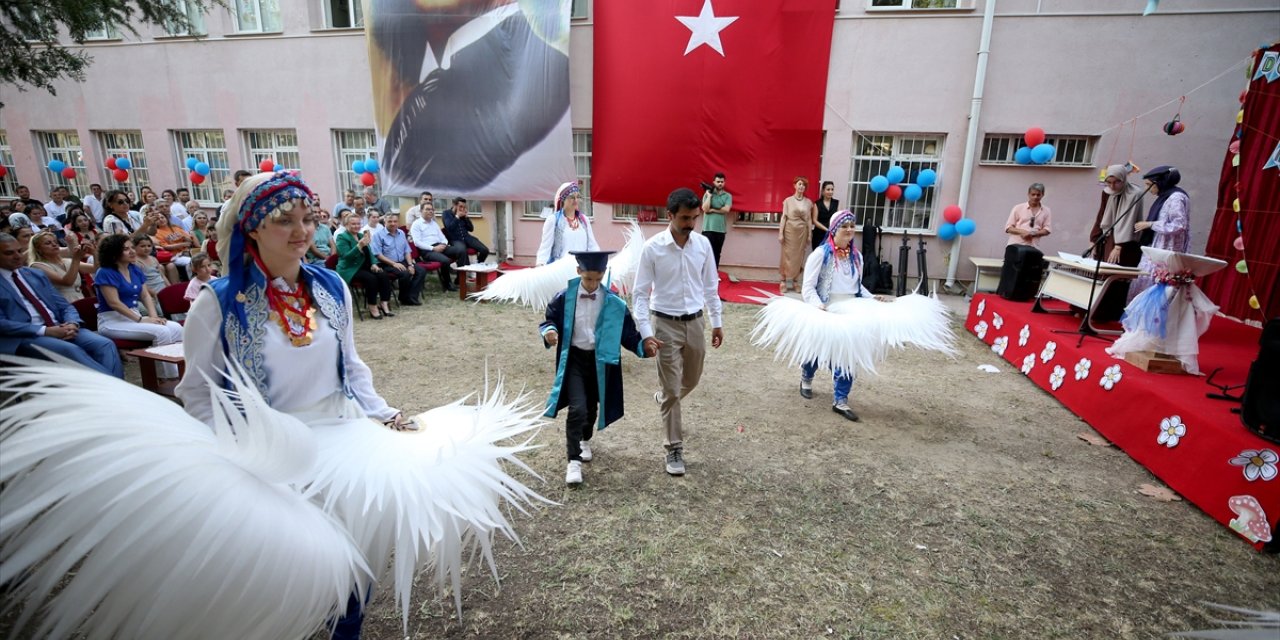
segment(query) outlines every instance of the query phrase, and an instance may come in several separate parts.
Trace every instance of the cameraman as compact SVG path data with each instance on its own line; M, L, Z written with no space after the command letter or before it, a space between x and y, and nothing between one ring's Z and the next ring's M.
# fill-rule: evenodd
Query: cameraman
M726 221L732 206L732 196L724 190L725 184L725 174L717 171L712 184L702 183L704 190L701 203L701 208L705 215L703 225L703 234L710 242L717 272L719 271L721 252L724 243L727 226Z

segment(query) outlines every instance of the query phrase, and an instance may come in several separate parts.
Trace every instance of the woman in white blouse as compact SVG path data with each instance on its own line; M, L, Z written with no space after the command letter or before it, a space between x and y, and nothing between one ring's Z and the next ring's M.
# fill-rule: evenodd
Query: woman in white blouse
M555 212L544 221L541 239L536 259L536 267L555 262L568 253L579 251L598 251L599 247L586 216L579 211L580 188L576 182L566 182L559 187L555 195Z

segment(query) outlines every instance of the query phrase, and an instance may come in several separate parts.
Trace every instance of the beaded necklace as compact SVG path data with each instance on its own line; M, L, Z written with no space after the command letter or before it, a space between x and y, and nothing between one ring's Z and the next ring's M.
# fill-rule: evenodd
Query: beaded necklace
M273 312L274 319L284 332L294 347L311 345L316 324L314 307L304 281L300 277L295 288L290 290L275 286L270 275L254 247L250 250L257 265L267 277L266 296L268 306Z

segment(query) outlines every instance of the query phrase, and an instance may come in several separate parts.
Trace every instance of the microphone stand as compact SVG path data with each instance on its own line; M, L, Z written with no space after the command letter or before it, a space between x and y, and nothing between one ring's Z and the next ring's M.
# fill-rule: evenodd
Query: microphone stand
M1094 258L1095 264L1091 280L1089 300L1078 329L1074 331L1060 330L1053 330L1052 333L1078 333L1080 337L1076 346L1080 347L1086 337L1093 337L1102 340L1111 340L1102 336L1090 326L1090 321L1096 296L1102 260L1101 253L1105 247L1106 239L1113 236L1116 228L1123 223L1154 185L1149 185L1110 226L1103 230L1090 248L1086 251L1085 255Z

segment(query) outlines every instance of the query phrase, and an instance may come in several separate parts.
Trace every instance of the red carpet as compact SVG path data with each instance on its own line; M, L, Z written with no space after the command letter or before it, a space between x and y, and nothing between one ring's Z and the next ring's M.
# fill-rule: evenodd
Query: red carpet
M1009 302L995 295L979 294L972 299L965 327L974 334L1118 447L1203 511L1259 546L1280 524L1280 478L1276 470L1279 447L1245 430L1238 416L1229 411L1239 403L1205 398L1212 389L1203 377L1148 373L1103 352L1110 342L1089 338L1077 349L1078 334L1051 334L1052 329L1076 330L1079 320L1066 315L1031 313L1031 303ZM1217 316L1201 340L1200 367L1206 373L1222 367L1214 382L1242 384L1256 355L1261 330ZM1247 535L1249 515L1242 518L1236 511L1252 513L1251 504L1258 504L1266 515L1253 519L1255 533Z
M721 278L719 287L720 295L725 302L745 304L762 304L761 300L771 296L779 295L778 282L767 282L742 280L737 283L730 282L725 272L720 272Z

